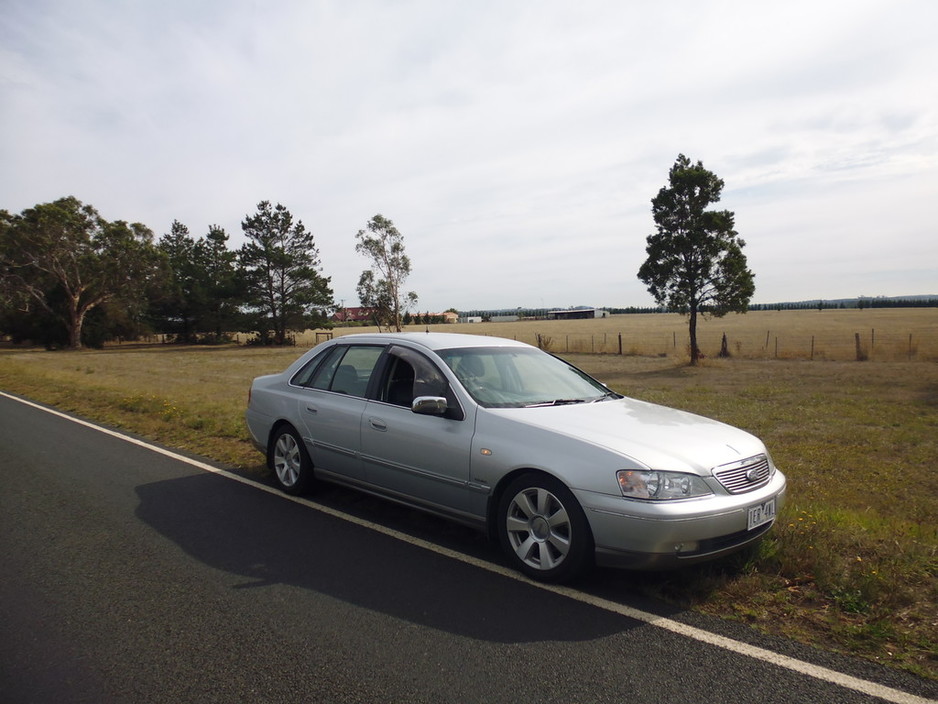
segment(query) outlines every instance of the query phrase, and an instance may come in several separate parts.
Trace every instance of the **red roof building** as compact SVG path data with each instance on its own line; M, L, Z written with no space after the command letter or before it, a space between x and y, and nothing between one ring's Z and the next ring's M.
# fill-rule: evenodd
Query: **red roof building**
M337 322L364 322L372 320L375 310L374 308L366 307L347 307L338 309L332 316L331 319Z

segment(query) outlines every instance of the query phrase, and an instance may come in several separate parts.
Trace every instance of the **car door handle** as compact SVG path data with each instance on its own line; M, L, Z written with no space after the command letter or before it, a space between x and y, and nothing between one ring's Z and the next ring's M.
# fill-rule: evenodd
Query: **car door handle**
M385 422L380 419L372 417L368 419L370 426L376 430L383 432L387 432L387 426Z
M314 414L318 413L318 409L314 407L306 405L306 410L311 413Z

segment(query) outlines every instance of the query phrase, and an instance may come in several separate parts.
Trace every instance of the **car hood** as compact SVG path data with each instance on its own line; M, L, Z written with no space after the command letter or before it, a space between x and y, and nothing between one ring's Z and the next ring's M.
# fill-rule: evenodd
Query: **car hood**
M488 409L493 413L511 421L580 440L616 452L649 469L689 472L703 476L709 475L714 467L766 452L764 445L759 439L747 432L724 423L686 412L628 398L590 403L515 409Z

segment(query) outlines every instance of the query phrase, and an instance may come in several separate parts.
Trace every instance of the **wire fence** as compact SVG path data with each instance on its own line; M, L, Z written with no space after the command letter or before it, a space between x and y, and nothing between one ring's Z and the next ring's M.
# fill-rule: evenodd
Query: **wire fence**
M735 357L751 359L828 360L845 361L938 361L938 328L910 330L888 330L871 328L850 333L825 331L810 333L772 332L723 332L710 330L698 333L698 345L704 357ZM513 338L559 354L612 354L638 356L690 356L688 333L684 330L667 333L635 334L610 332L586 333L515 334Z
M829 361L938 362L938 309L844 311L762 311L723 318L703 318L698 321L698 345L705 358L725 356L744 359L764 359ZM592 320L535 320L407 326L406 331L462 333L510 338L536 346L556 354L583 354L690 358L688 318L677 314L621 315ZM299 346L311 347L330 338L361 332L375 332L376 328L339 327L328 330L309 330L296 334L290 341ZM236 341L243 344L250 338L240 334Z
M714 328L698 332L698 345L704 358L731 357L749 359L769 359L831 361L938 361L938 325L905 330L872 328L850 332L840 330L808 332L739 330L724 332ZM617 332L538 332L533 328L524 332L514 329L470 329L460 331L503 337L527 343L556 354L582 354L671 357L690 357L688 332L686 326L667 331ZM361 330L337 329L329 332L311 331L295 336L294 344L312 346L328 339ZM451 331L454 326L434 326L433 331Z

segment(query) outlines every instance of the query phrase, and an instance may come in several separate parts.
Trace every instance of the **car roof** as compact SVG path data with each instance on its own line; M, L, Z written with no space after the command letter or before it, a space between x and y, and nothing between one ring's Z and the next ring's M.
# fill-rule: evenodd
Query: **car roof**
M361 344L366 343L392 344L396 342L407 343L435 351L439 350L461 348L500 347L531 347L528 344L505 338L466 334L426 332L410 332L408 333L365 333L346 335L336 338L336 342Z

